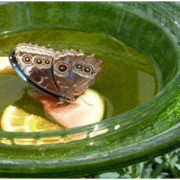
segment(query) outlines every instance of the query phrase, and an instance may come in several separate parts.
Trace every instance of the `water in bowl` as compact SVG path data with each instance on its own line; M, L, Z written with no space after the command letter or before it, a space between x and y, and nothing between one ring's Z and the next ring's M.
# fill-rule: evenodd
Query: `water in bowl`
M101 64L102 70L97 78L93 82L90 87L91 88L97 91L104 97L106 104L106 111L103 119L104 119L118 115L138 106L154 96L161 88L160 78L156 75L160 72L154 61L133 47L113 38L102 34L96 33L73 30L61 29L55 30L47 30L29 31L7 34L0 37L1 42L0 51L0 56L8 56L9 52L14 51L18 43L23 42L30 42L52 48L55 50L74 49L80 49L87 55L95 54L95 58L102 60L103 63ZM41 104L27 95L25 89L31 87L17 75L0 75L0 111L3 112L4 108L10 104L14 104L19 107L24 109L28 112L44 116L43 108Z

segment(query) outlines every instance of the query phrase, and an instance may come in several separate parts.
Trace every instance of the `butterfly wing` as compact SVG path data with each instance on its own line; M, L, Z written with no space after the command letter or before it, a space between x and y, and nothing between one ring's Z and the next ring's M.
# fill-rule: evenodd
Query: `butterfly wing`
M53 75L56 83L59 89L62 99L66 99L72 101L70 100L74 100L71 95L69 90L70 90L74 82L73 83L73 79L71 79L72 63L71 63L74 57L74 52L76 51L70 50L66 50L59 52L60 51L56 51L56 52L53 63Z
M89 86L91 82L99 73L101 69L101 67L97 67L101 64L101 61L99 60L94 59L94 55L89 56L83 55L85 56L81 56L75 55L75 57L72 63L73 68L72 69L71 76L73 77L74 81L74 83L71 89L72 94L76 97L80 96Z
M52 71L53 59L54 51L51 49L36 45L28 43L21 43L16 47L15 54L15 58L17 62L19 71L21 71L28 80L28 82L34 86L38 89L55 97L59 97L59 90L56 85L53 78ZM16 72L19 74L17 71Z
M62 94L63 99L67 100L68 101L72 101L81 95L89 86L91 82L98 74L101 69L101 68L97 66L102 62L100 60L96 60L95 61L94 56L88 56L84 55L82 51L65 50L67 51L65 52L58 52L55 57L54 60L53 70L54 78L59 89Z
M80 96L89 86L91 82L99 73L101 69L100 65L101 61L94 59L94 55L90 56L86 56L82 51L67 50L61 51L55 51L51 49L29 43L20 43L16 48L15 52L11 52L9 56L10 62L15 70L20 76L22 78L29 83L39 90L48 94L54 97L58 98L67 102L71 102Z

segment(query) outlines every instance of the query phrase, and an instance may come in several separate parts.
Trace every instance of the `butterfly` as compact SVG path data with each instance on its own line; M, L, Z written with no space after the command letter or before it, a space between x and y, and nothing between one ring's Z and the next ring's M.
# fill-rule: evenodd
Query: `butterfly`
M99 73L102 68L98 66L103 62L100 60L96 60L93 53L90 57L86 55L80 50L72 50L54 51L53 49L42 46L36 44L28 43L19 43L14 51L9 54L9 60L12 66L19 76L25 81L37 89L49 95L58 99L58 104L65 105L71 103L79 97L89 87L92 80L97 77Z

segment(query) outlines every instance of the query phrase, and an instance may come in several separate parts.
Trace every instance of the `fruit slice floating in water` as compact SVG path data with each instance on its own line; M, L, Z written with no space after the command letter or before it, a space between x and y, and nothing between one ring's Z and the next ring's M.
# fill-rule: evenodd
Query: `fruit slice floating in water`
M58 130L62 129L60 126L45 119L36 115L30 114L24 111L23 110L11 105L9 105L4 111L1 120L1 126L2 130L12 132L38 132L43 131Z
M1 119L1 127L3 131L14 132L38 132L43 131L58 130L62 129L60 126L45 119L36 115L30 114L26 112L23 110L11 105L9 105L4 111L2 116ZM60 137L48 137L46 138L41 138L37 140L38 139L28 138L14 138L14 140L15 144L24 145L31 145L50 144L59 143ZM12 144L11 141L5 138L1 138L0 141L1 143L8 144Z
M62 129L62 127L37 115L31 114L28 113L23 110L11 105L9 105L4 111L1 118L1 127L3 131L14 132L34 132L58 130ZM82 120L78 118L80 113L81 117L83 112L84 113L83 120L83 125L89 124L101 121L103 117L105 107L104 102L100 95L93 90L88 89L82 96L84 100L81 100L80 109L78 105L74 110L74 106L70 105L68 105L72 107L72 114L74 114L74 118L76 117L75 115L77 114L77 120ZM79 136L73 135L65 138L59 137L61 136L53 137L49 137L37 139L29 138L14 138L14 140L15 144L24 145L40 145L45 144L66 143L73 140L75 140L82 139L86 137L86 134L82 134ZM0 138L0 142L3 143L7 144L11 144L11 141L5 138ZM66 113L66 109L61 111L60 117L63 119L67 116ZM90 105L86 104L84 101L86 101L89 103L93 103ZM71 107L68 112L71 114ZM82 106L87 106L84 110ZM69 116L66 120L70 120ZM75 109L76 109L77 112L75 112ZM63 105L62 107L59 108L63 108Z
M87 89L81 96L72 103L66 106L57 106L57 100L38 91L34 90L28 91L28 94L32 97L39 101L43 106L45 112L51 116L64 127L67 128L71 128L78 127L94 123L101 121L104 115L105 105L103 98L94 90L90 89Z
M9 61L8 57L0 57L0 74L6 74L7 75L16 74L15 70L13 69Z

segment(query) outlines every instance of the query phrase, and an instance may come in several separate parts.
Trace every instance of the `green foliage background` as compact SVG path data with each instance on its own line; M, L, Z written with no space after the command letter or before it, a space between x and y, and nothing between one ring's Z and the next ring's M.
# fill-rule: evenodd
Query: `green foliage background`
M145 179L152 178L180 178L180 148L179 148L175 150L174 150L169 153L157 157L151 160L142 162L140 163L134 164L130 166L118 169L113 172L109 172L103 173L96 175L89 176L89 178L109 178L114 179L118 178L121 179L142 178L140 179L145 178Z

